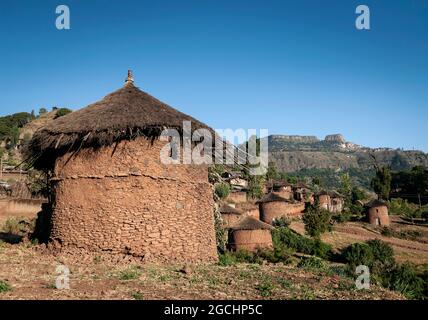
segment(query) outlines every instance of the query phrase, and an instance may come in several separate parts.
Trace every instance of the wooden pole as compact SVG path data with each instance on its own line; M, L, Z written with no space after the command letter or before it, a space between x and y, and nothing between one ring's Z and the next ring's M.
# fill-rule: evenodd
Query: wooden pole
M0 163L0 180L2 180L3 176L3 160L1 156Z

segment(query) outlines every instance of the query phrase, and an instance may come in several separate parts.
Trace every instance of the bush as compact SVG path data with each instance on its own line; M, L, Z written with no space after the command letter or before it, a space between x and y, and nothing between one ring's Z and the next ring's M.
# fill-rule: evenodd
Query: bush
M395 265L395 262L393 250L389 245L379 240L371 240L364 243L354 243L343 250L342 255L343 259L347 262L350 272L353 274L357 266L362 265L369 267L371 273L375 275L379 275L383 272L386 272L393 269Z
M332 214L328 210L321 209L315 206L308 206L303 216L303 221L305 225L305 230L307 234L313 237L317 238L323 233L331 230L331 225L330 223Z
M229 184L223 183L216 185L215 190L216 195L221 199L225 199L230 193L230 188Z
M275 248L284 248L292 249L298 252L311 255L315 255L319 257L324 259L328 259L332 254L332 248L330 245L326 244L319 240L315 239L311 239L301 235L286 227L276 228L272 231L272 237L273 243Z
M278 228L285 227L289 227L291 223L291 219L287 217L278 217L280 218L275 218L272 223L273 226L276 227L280 227Z
M360 265L364 265L369 267L373 265L374 259L373 253L371 249L367 244L363 243L354 243L346 248L343 252L342 255L344 259L347 263L350 269L351 273L353 273L356 267Z
M374 260L372 267L372 272L378 274L390 270L395 266L395 262L394 253L392 247L386 243L382 241L375 239L377 240L370 240L366 242L372 252Z
M350 221L352 217L352 214L349 212L345 212L336 214L332 217L333 220L339 223L342 223Z
M231 252L225 252L221 254L219 254L219 260L218 264L222 266L228 266L233 265L236 263L236 259L235 258Z
M54 119L56 119L60 117L64 116L72 112L73 111L67 108L61 108L59 109L58 109L55 115Z
M0 293L5 292L7 292L11 290L11 288L9 284L7 282L3 281L0 280Z
M325 271L329 268L325 261L319 258L315 257L310 257L308 258L304 258L298 263L297 267L300 268L313 271Z
M409 264L404 264L399 266L398 266L391 272L385 273L383 278L383 282L384 286L392 290L402 293L406 298L411 299L427 299L426 290L427 282L422 277L418 275L416 269L413 265Z

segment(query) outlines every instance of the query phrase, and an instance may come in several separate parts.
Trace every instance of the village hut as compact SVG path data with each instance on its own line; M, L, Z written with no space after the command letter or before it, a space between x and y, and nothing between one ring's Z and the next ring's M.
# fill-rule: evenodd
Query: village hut
M342 212L344 204L344 200L342 195L335 191L322 191L318 193L317 192L316 197L317 201L320 208L327 210L333 213L338 213Z
M270 193L265 196L258 202L260 211L260 220L268 224L272 224L273 220L280 217L295 217L301 215L305 208L305 204L302 202L298 202L290 201L284 198L277 194L273 193Z
M275 181L273 182L268 184L267 189L275 193L288 200L292 200L294 196L293 193L292 189L292 185L285 181Z
M219 210L222 218L224 228L229 228L239 221L243 216L244 212L242 210L235 208L230 205L226 204L222 204Z
M382 201L375 199L377 200L373 200L366 205L367 207L367 218L369 223L373 225L380 226L389 226L390 222L389 216L388 213L388 208L386 203Z
M232 190L226 198L226 201L230 203L236 204L240 204L248 202L247 201L247 193L245 189L241 189L243 190Z
M236 250L234 251L243 250L251 251L253 252L259 249L272 248L272 241L271 230L274 228L270 225L248 216L240 220L231 228L229 244L231 250Z
M161 160L161 153L169 142L159 138L164 129L174 129L182 135L185 120L191 122L192 130L203 129L213 130L197 120L176 110L137 88L130 71L124 87L108 95L100 101L55 120L36 132L29 145L28 153L32 155L31 161L35 168L49 172L52 176L51 216L41 220L49 222L49 243L52 248L131 255L144 261L163 262L205 262L217 260L213 210L213 192L208 180L208 169L207 165L185 164L169 164Z

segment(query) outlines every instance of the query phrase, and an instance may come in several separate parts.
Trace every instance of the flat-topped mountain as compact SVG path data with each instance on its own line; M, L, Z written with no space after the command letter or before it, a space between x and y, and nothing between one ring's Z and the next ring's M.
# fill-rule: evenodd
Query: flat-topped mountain
M391 166L393 170L403 170L408 169L416 165L428 166L428 155L421 151L407 151L399 149L383 148L376 148L376 149L365 147L346 141L342 134L338 134L326 135L325 140L321 140L314 136L278 135L272 135L262 139L268 139L270 161L275 163L280 170L286 172L295 172L304 169L322 169L345 170L352 168L363 170L372 170L374 163L373 156L375 157L378 164Z

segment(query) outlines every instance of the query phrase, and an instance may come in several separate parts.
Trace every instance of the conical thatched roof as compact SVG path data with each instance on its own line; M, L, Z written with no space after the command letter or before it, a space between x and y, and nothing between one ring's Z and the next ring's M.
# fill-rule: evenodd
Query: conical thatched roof
M183 121L191 121L192 131L202 128L206 128L213 132L211 128L195 119L173 108L142 91L133 84L132 73L124 87L106 96L100 101L55 120L45 127L36 132L28 147L27 156L32 155L33 165L37 168L46 168L51 167L53 159L62 153L87 147L99 147L109 145L125 139L133 139L139 136L144 136L152 138L159 136L165 128L177 129L182 134Z
M244 213L242 211L227 204L223 204L219 209L220 213L225 214L235 214L240 215Z
M254 218L249 216L247 216L241 219L230 228L232 230L270 230L274 228L270 225Z
M288 202L290 201L282 197L277 194L270 192L272 193L270 193L266 195L259 201L256 203L260 203L277 202Z
M368 208L372 208L386 206L388 205L383 201L376 199L375 199L371 201L366 204L366 205Z

